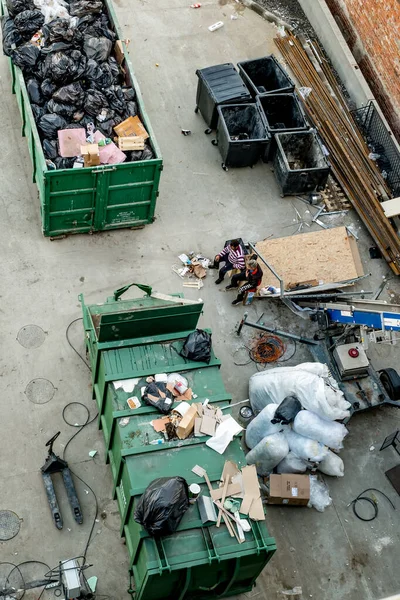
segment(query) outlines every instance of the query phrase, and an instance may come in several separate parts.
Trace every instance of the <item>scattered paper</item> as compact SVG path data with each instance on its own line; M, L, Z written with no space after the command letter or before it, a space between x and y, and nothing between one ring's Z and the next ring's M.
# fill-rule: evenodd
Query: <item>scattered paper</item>
M154 378L156 383L157 382L167 383L168 379L168 375L165 373L159 373L161 374L156 374Z
M139 383L139 379L128 379L124 380L118 380L113 382L115 389L117 389L122 388L125 392L129 393L133 392L135 386Z
M92 458L97 454L97 450L93 450L88 453L91 458Z
M215 436L210 438L206 441L206 445L213 449L218 453L223 454L228 445L232 441L233 437L242 431L244 429L231 417L224 421L217 427L216 431Z
M88 577L87 582L92 592L94 593L96 590L97 583L98 579L96 576L93 576L89 578Z

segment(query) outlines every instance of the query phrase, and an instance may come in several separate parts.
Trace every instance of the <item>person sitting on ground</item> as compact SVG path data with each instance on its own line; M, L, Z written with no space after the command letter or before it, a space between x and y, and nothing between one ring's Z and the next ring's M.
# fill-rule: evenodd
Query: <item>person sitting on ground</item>
M219 254L215 256L214 262L215 263L208 268L215 269L219 269L219 276L215 283L216 284L220 284L224 279L226 273L231 270L236 269L244 270L245 264L245 260L243 250L240 244L239 240L232 240ZM221 263L225 263L223 267L221 267Z
M240 282L244 282L239 288L237 298L232 303L232 305L236 305L243 301L246 292L255 292L262 282L263 272L257 261L252 258L248 263L247 268L241 271L241 273L234 275L231 280L231 284L225 288L229 290L238 288Z

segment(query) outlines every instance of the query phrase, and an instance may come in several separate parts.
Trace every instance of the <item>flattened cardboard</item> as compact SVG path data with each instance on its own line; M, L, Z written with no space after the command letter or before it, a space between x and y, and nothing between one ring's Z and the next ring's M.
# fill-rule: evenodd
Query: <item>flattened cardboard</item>
M244 498L239 513L248 515L252 520L264 520L265 516L261 499L261 494L255 465L250 465L242 468L242 474L244 490Z
M215 434L216 425L217 425L216 419L209 416L205 416L203 413L202 422L201 420L200 430L202 434L212 436Z
M114 128L114 130L118 137L141 136L145 140L150 137L143 125L138 116L133 117L131 116L125 120Z
M186 439L192 432L194 428L195 420L198 414L197 411L197 405L193 404L182 419L179 424L176 430L177 435L179 439Z
M159 419L157 419L152 421L152 425L155 431L158 432L165 431L165 427L168 422L170 422L170 421L169 417L163 417Z
M289 474L282 474L276 475L274 474L270 476L270 495L268 501L269 504L304 506L308 504L310 497L310 482L309 475Z
M202 419L200 418L202 417L197 417L195 418L194 431L194 436L197 437L202 437L203 435L200 431L200 427Z
M121 40L116 40L114 47L114 49L115 57L119 65L121 65L125 57L123 46Z
M240 484L236 483L231 483L230 485L229 483L226 493L226 497L228 497L232 496L241 492L241 488ZM218 488L220 489L216 489L211 493L213 500L218 500L222 498L223 492L223 487Z

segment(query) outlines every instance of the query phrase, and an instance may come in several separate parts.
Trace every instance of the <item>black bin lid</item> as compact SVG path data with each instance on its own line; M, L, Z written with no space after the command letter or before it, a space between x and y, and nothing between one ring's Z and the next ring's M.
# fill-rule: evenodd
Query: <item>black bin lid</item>
M226 63L197 70L196 75L203 81L216 104L231 102L233 100L252 100L251 96L245 84L232 63Z

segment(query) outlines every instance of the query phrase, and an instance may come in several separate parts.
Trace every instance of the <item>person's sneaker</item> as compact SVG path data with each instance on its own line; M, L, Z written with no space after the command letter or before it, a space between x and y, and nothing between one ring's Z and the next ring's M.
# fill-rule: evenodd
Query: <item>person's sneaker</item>
M226 287L225 289L227 290L236 289L236 286L231 284L227 286Z
M234 299L236 300L232 301L232 305L236 305L242 302L242 300L238 299Z
M224 280L222 278L218 278L215 282L215 284L219 284Z

